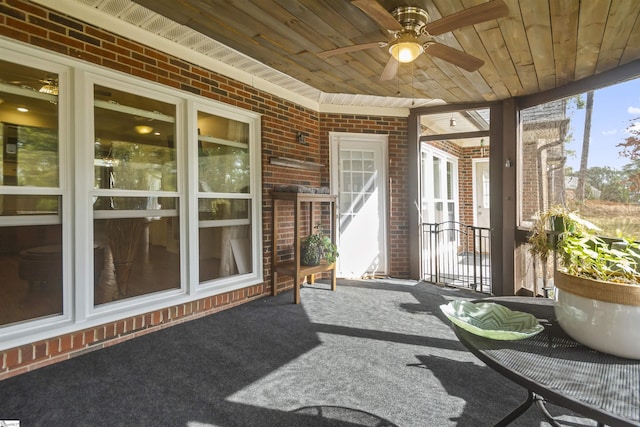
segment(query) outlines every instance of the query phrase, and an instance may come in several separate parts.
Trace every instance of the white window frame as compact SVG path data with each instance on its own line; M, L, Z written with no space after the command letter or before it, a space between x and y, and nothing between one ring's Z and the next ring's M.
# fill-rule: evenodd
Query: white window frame
M192 287L191 292L199 290L205 291L213 289L219 293L240 288L248 281L262 281L263 273L263 255L261 239L260 246L256 244L255 236L262 236L262 212L260 198L262 192L261 177L261 153L260 146L251 141L258 141L261 133L260 115L242 110L223 104L214 105L210 102L188 101L188 107L190 120L188 124L189 140L193 145L189 151L189 188L193 190L190 194L189 208L191 213L189 235L195 255L189 257L190 265L190 283ZM198 198L216 198L249 200L250 208L250 216L249 221L241 220L223 220L217 221L217 226L238 225L251 225L253 243L251 247L252 267L251 272L213 279L199 284L199 233ZM249 161L251 173L249 193L227 193L205 192L199 191L198 178L198 128L197 124L198 112L201 112L249 124Z
M58 73L60 86L59 105L60 183L57 189L0 187L3 194L50 194L62 196L63 249L63 314L21 322L0 327L0 350L6 349L141 314L258 284L263 283L262 189L261 174L261 115L253 112L202 97L24 44L0 38L0 56L5 60ZM93 144L85 143L94 139L93 118L93 83L176 104L176 159L178 167L177 192L162 192L162 196L179 197L179 208L181 243L181 284L180 288L122 300L94 307L93 287L85 284L93 282L93 220L92 197L101 192L93 189ZM253 263L252 273L233 276L198 286L193 249L197 259L197 188L194 181L197 175L197 160L187 147L197 145L196 117L192 117L196 107L207 109L215 114L250 123L250 141L252 249ZM32 219L10 218L0 219L1 225L30 224L52 221L48 218ZM124 190L120 195L140 195Z
M73 276L71 251L72 243L72 233L64 230L72 228L72 219L73 199L69 183L73 180L71 171L73 144L71 143L72 123L70 88L72 69L67 65L48 60L46 55L32 55L23 49L7 49L0 42L0 56L6 61L20 64L37 69L46 70L57 74L60 92L57 98L58 106L58 122L59 178L58 187L0 186L0 192L4 195L12 195L57 196L61 197L60 213L56 215L39 215L0 217L0 226L25 226L61 224L62 230L63 263L62 268L63 281L62 288L62 313L57 315L25 321L15 324L8 325L0 330L0 342L3 342L3 335L19 337L26 330L39 330L60 327L69 324L73 319L73 306L72 283L69 279ZM4 347L0 343L0 350Z
M169 90L162 90L154 85L147 85L123 76L119 78L95 72L79 72L78 80L81 85L79 92L84 95L76 112L83 126L84 133L77 147L76 171L84 172L82 178L77 180L76 189L76 200L82 207L88 206L90 210L78 209L78 218L86 219L86 233L77 233L76 243L78 268L77 273L82 283L93 283L93 243L86 237L94 235L93 220L116 216L155 216L159 213L169 214L173 212L139 211L94 212L92 208L92 198L102 196L139 197L155 196L174 198L178 198L177 218L187 218L185 195L184 132L184 99L175 95ZM94 85L106 87L176 105L175 127L176 133L174 141L176 149L177 184L176 191L156 191L94 189L94 143L85 143L95 139L94 120ZM94 287L77 287L77 297L76 313L86 318L99 317L109 313L126 311L157 299L171 298L186 293L187 276L185 255L187 242L185 221L180 221L180 287L94 306Z

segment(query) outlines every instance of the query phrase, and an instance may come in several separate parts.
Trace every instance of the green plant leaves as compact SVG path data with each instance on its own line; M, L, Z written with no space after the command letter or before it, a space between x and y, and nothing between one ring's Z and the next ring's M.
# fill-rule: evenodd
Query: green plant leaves
M552 252L557 254L568 274L599 280L640 285L640 243L629 239L613 242L605 240L597 235L598 227L560 206L555 206L546 211L538 214L538 218L534 223L528 240L530 252L544 262Z
M638 244L627 240L624 246L614 246L597 236L584 232L579 233L563 233L559 239L558 250L561 256L563 265L569 274L593 278L599 280L626 283L640 284L640 267L638 253Z
M317 231L307 236L301 244L301 263L304 265L316 265L320 259L324 259L329 263L335 262L338 256L337 246L331 241L330 237L323 233L322 224L318 224L314 227Z

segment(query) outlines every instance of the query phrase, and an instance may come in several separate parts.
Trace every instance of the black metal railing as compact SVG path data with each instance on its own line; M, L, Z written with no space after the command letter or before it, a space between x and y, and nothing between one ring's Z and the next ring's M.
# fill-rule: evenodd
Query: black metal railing
M422 223L422 246L423 280L434 283L467 288L486 293L492 293L491 278L490 248L491 232L489 228L470 226L452 220L440 223Z

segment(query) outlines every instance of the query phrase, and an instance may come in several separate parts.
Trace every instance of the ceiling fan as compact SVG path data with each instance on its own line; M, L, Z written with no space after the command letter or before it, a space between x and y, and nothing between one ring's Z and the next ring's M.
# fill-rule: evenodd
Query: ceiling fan
M348 46L321 52L316 55L322 58L327 58L339 54L375 48L382 48L387 47L391 55L381 75L380 80L389 80L396 75L399 62L406 63L412 62L423 52L446 61L465 70L472 72L480 68L485 63L481 59L449 46L436 42L434 36L449 32L462 27L469 26L508 15L509 11L503 0L493 0L461 11L432 22L426 11L418 7L402 6L397 7L390 13L379 3L375 0L351 0L352 4L359 8L380 26L392 35L391 41L382 41Z

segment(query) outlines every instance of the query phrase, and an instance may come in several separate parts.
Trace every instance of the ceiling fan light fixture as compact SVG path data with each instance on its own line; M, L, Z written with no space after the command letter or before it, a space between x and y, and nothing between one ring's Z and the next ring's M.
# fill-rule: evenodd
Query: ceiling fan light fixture
M40 93L43 93L53 95L58 95L59 93L59 88L58 84L57 79L47 79L43 81L45 83L39 90Z
M137 133L141 135L146 135L150 134L154 130L151 126L143 125L138 125L134 127L136 132Z
M407 40L399 39L390 45L389 50L390 54L398 61L402 63L409 63L414 61L419 55L423 53L424 49L422 45L415 40Z

